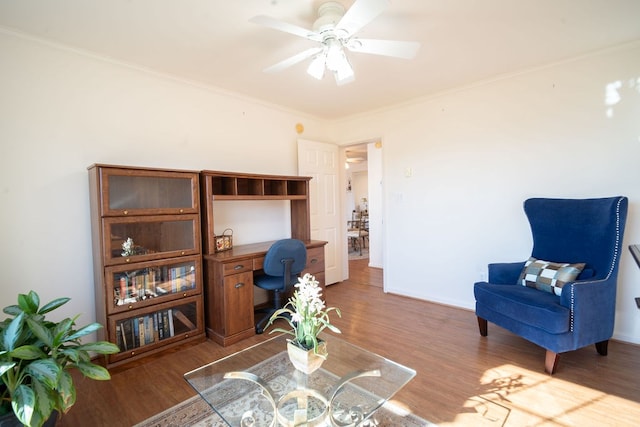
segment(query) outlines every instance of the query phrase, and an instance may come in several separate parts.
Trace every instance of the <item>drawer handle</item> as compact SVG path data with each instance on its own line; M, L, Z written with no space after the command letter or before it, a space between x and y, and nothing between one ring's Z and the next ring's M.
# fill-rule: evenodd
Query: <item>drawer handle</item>
M244 268L244 265L240 264L238 266L237 264L234 268L234 270L240 270Z
M125 261L127 263L128 263L132 260L130 258L126 258Z
M312 258L314 259L311 259L310 263L313 264L319 261L318 260L317 258L316 258Z
M128 213L128 210L124 210L123 213L125 215L129 214Z
M236 289L238 289L244 286L245 284L241 282L239 284L238 282L235 286Z

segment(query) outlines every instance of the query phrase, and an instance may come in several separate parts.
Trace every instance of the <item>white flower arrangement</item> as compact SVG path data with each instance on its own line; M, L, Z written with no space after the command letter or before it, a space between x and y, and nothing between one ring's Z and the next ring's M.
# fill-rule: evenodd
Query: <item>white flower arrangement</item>
M318 336L326 327L335 333L342 333L339 329L330 323L329 312L334 311L341 317L340 309L333 307L326 308L325 304L321 297L321 289L318 282L313 275L307 273L301 278L295 286L296 290L285 306L274 313L269 320L267 327L278 319L285 319L293 329L289 330L275 327L270 333L277 332L283 332L293 336L292 342L307 350L313 349L314 353L318 354Z

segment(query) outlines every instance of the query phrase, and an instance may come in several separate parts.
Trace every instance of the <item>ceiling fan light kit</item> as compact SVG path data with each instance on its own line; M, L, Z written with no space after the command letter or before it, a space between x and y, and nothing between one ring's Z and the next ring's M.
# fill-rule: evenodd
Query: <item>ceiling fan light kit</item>
M355 52L380 55L406 59L414 58L420 46L418 42L366 39L361 39L353 37L359 30L373 20L389 6L389 0L356 0L346 13L344 6L336 1L328 1L318 6L318 17L313 25L313 30L309 30L262 15L254 17L249 21L320 43L320 47L308 49L265 69L264 72L277 72L313 57L307 69L307 73L313 77L320 80L324 78L325 70L332 72L338 85L345 84L355 80L355 74L344 49Z

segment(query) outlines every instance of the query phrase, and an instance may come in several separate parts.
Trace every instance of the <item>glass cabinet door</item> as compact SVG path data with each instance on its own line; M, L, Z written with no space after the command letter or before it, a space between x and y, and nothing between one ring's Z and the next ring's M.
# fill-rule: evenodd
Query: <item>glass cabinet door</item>
M139 308L159 303L159 299L169 300L187 297L201 292L201 263L198 257L187 257L186 258L134 264L116 267L105 268L106 276L107 296L111 295L112 303L107 305L109 313L115 313Z
M103 219L103 228L105 265L121 264L156 259L188 255L194 255L200 253L200 239L198 238L199 218L196 214L190 215L173 215L138 217L108 217Z
M104 216L119 215L189 213L198 213L198 173L150 171L120 169L112 168L102 168L101 173L101 187L103 204L102 208Z
M196 298L188 298L181 305L169 304L161 304L157 310L132 316L125 313L121 315L115 316L110 319L112 335L109 337L110 341L117 344L122 352L109 356L114 361L127 358L135 355L140 351L147 351L163 345L169 341L177 341L185 339L203 330L203 326L199 319L198 312L202 309L200 300Z

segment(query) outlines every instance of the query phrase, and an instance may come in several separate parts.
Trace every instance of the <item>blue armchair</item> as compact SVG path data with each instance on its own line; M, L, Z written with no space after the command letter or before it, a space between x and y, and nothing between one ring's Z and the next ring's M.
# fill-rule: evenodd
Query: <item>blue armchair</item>
M489 264L488 281L474 283L474 291L479 329L482 336L487 336L487 321L496 324L546 349L545 370L550 374L555 373L561 353L594 344L599 355L607 355L608 341L613 333L615 313L617 275L628 205L627 197L618 197L593 199L553 199L535 198L524 201L524 210L529 221L533 237L533 247L531 257L527 262Z

